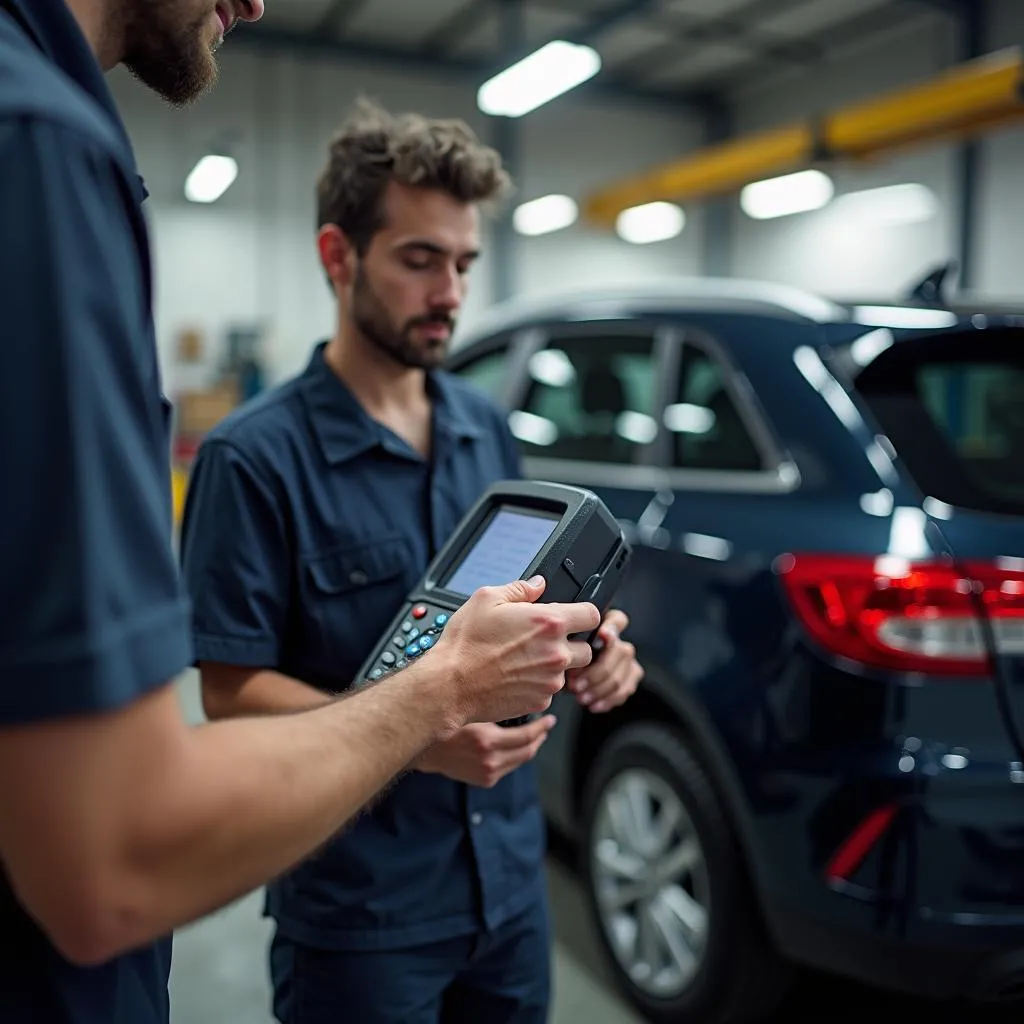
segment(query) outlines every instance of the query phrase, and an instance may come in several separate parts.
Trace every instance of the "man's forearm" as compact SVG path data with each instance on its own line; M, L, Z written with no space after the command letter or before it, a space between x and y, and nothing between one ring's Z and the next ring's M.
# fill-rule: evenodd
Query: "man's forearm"
M288 675L272 670L254 670L216 664L201 664L200 669L203 705L206 716L212 720L250 715L280 714L306 711L336 701L335 697Z
M328 706L300 714L215 722L192 731L184 745L180 766L163 774L163 788L147 797L143 828L135 831L125 865L125 882L138 887L140 915L115 942L122 947L146 940L211 911L283 872L336 833L427 746L455 728L444 716L434 683L442 663L435 659L433 672L424 662L383 683Z

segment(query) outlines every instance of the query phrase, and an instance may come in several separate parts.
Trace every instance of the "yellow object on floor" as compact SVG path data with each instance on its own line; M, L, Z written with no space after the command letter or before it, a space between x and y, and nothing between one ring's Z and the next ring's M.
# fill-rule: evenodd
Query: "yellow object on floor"
M183 511L188 479L187 474L184 470L174 467L171 472L173 520L175 528L180 527Z

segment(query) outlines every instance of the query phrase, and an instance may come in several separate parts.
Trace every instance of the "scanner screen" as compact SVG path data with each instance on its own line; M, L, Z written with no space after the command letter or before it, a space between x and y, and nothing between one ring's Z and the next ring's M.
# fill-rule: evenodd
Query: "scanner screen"
M468 598L478 587L502 585L520 578L557 526L558 518L500 508L493 516L445 584L445 590Z

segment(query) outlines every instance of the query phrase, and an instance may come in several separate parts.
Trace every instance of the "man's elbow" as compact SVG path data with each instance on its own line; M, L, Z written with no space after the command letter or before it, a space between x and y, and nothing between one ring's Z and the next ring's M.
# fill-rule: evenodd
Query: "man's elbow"
M83 967L97 967L155 938L149 923L150 917L142 899L131 895L131 886L125 883L88 881L80 875L70 888L64 887L59 897L54 899L54 889L35 907L26 901L29 911L57 951L70 963Z
M246 684L254 673L250 670L215 664L200 664L200 698L205 717L211 721L234 717L244 712L241 706L241 693Z
M219 688L204 684L200 688L201 703L204 715L210 722L229 717L228 702Z

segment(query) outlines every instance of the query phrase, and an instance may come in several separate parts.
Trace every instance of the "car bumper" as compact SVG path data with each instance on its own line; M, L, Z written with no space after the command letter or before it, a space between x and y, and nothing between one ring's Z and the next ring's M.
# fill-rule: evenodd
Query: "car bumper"
M960 998L999 1003L1024 1000L1024 949L1018 928L1002 936L991 932L986 939L995 945L977 947L978 934L961 943L949 936L945 942L928 943L920 939L910 941L838 924L833 920L819 918L780 901L772 901L771 928L778 950L794 962L896 992L939 999Z
M901 748L886 756L869 756L845 782L811 769L794 789L805 797L788 809L805 822L803 855L794 857L793 836L801 833L779 821L765 832L762 850L770 860L765 876L777 890L766 901L769 920L782 951L800 962L883 986L935 997L965 996L982 999L1024 998L1024 783L1010 760L950 759L939 749L922 744L910 758Z

